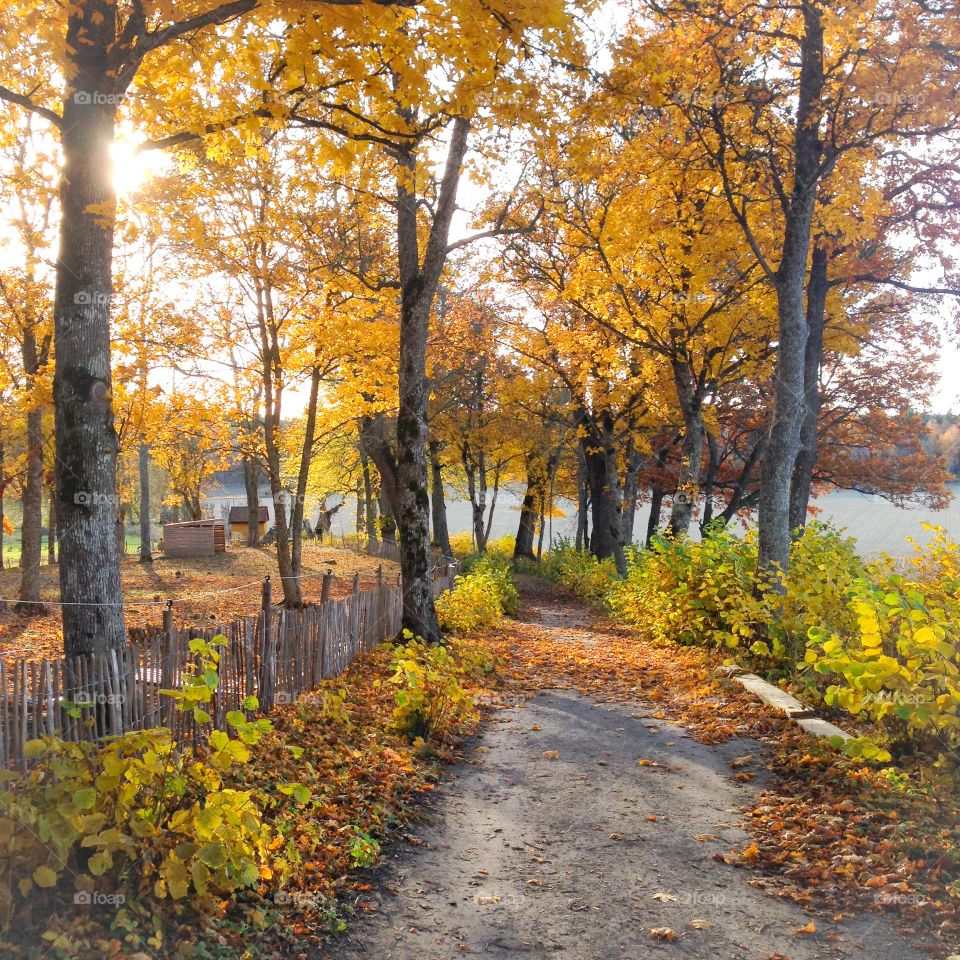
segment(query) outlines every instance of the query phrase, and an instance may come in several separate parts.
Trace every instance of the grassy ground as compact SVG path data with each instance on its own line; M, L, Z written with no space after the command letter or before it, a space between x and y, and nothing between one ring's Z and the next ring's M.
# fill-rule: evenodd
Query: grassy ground
M158 556L152 564L139 564L135 553L126 557L121 569L127 627L159 628L163 607L168 599L173 599L177 622L209 625L256 613L260 603L260 583L268 573L275 581L274 600L281 599L274 548L233 547L215 557L170 559ZM307 602L319 599L323 574L329 569L334 572L333 596L344 595L352 588L352 576L359 571L363 583L373 585L377 566L382 563L386 577L395 577L399 570L395 563L341 549L329 548L310 542L304 544L302 586ZM0 603L0 654L9 660L25 656L40 657L61 655L60 608L51 603L42 614L28 615L13 609L11 604ZM59 599L58 566L42 567L42 598L51 602ZM16 568L0 570L0 599L16 599L20 573Z

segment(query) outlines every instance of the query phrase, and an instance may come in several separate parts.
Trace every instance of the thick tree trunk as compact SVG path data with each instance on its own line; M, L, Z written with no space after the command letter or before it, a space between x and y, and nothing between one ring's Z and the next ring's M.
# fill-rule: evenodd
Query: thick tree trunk
M435 441L430 441L429 447L431 470L431 505L433 540L434 545L439 549L443 557L452 559L453 555L450 543L445 496L442 473L442 467L439 457L439 444Z
M531 560L535 559L534 548L534 541L539 499L542 498L542 477L538 476L537 470L528 463L526 487L520 511L520 517L513 555L515 559L525 558Z
M122 646L126 640L116 538L116 464L118 448L111 402L110 318L113 232L115 204L110 149L113 142L118 92L110 75L108 50L115 41L116 5L103 0L70 7L66 41L74 68L63 107L60 247L56 266L54 387L57 497L60 544L60 579L65 653L70 656Z
M759 539L759 570L768 572L788 573L790 546L790 490L804 416L804 364L807 336L804 295L813 213L821 162L821 149L817 119L823 82L823 30L819 8L810 0L803 0L802 5L805 29L800 48L801 67L794 144L795 162L794 183L786 216L784 240L775 280L778 305L779 340L775 380L774 413L762 465L758 523Z
M704 430L702 412L702 391L688 364L676 359L672 363L675 387L684 421L684 431L681 443L681 461L676 492L674 493L671 514L667 527L667 537L676 538L687 534L699 493L701 466L703 451Z
M140 503L139 518L140 540L139 563L152 563L150 512L151 508L151 498L149 474L149 446L145 443L140 443L138 452L139 460L139 483Z
M818 456L818 425L821 401L820 386L820 372L823 350L826 299L828 290L828 255L824 246L817 244L812 254L807 296L807 315L808 336L805 349L804 372L804 412L800 438L800 448L795 462L790 495L790 527L794 535L802 531L806 524L812 479Z
M428 467L427 460L429 383L426 374L426 353L431 307L446 259L450 224L455 209L457 189L470 126L465 118L454 119L446 161L422 265L419 251L416 153L412 150L399 152L397 195L398 264L401 284L400 311L400 342L396 472L396 513L400 538L404 627L428 641L442 640L435 612L430 571Z
M40 567L42 552L43 443L42 422L42 407L33 405L26 414L26 476L22 501L21 553L20 562L21 571L18 610L32 614L43 613L45 609L39 605L41 584Z
M259 499L260 467L256 458L252 456L245 456L243 460L244 482L248 522L247 527L247 547L257 547L260 543L259 522L260 503Z
M626 563L622 539L622 506L612 419L608 413L600 415L599 420L587 414L583 414L587 435L580 439L583 447L593 515L593 528L590 544L591 552L600 560L613 556L618 572L622 575L626 575Z

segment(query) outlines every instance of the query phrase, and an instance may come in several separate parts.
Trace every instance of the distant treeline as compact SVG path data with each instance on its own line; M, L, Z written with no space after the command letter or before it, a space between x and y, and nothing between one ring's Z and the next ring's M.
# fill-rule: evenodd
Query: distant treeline
M924 448L929 452L941 455L945 460L947 468L955 479L960 479L960 414L948 413L924 415L923 421L926 427L926 433L922 441Z

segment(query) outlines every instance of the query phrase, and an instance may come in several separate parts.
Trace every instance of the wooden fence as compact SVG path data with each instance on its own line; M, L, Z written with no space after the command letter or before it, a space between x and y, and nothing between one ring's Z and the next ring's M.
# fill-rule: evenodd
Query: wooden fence
M288 611L273 605L269 578L264 582L260 614L202 628L174 625L172 603L165 608L163 630L105 654L45 660L20 659L9 665L0 660L0 768L28 766L23 750L26 741L48 735L76 741L87 740L160 726L170 727L180 742L193 741L200 730L191 714L177 711L175 699L159 691L180 688L196 657L189 649L190 640L221 635L228 641L220 649L219 682L209 709L212 726L224 731L228 711L242 710L245 698L256 695L263 713L277 704L289 703L327 678L341 674L357 655L401 631L402 599L399 580L387 584L380 571L375 588L362 590L355 575L351 596L329 600L331 574L325 578L321 604ZM434 571L434 595L450 587L454 580L454 567L445 566Z

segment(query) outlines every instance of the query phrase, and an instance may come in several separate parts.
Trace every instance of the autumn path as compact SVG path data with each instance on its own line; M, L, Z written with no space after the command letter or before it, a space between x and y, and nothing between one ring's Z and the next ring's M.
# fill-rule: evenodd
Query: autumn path
M872 960L913 960L925 956L906 945L885 921L872 915L838 926L818 915L815 934L799 933L812 919L796 905L766 896L749 882L752 874L713 860L713 855L750 842L739 826L740 810L759 790L758 780L738 782L729 761L761 751L757 743L742 739L711 747L694 742L681 728L648 716L643 704L609 704L567 690L545 692L495 715L460 766L446 775L416 836L387 850L361 914L323 956L339 959L446 960L461 956L604 960L611 957L746 960L866 957ZM553 638L589 646L598 641L583 610L551 594L526 594L525 632L549 631Z

